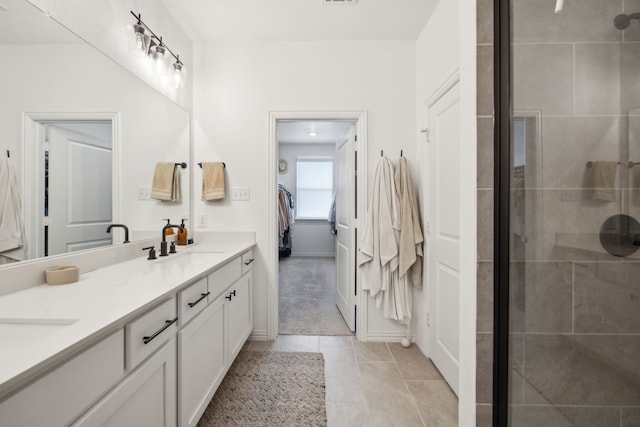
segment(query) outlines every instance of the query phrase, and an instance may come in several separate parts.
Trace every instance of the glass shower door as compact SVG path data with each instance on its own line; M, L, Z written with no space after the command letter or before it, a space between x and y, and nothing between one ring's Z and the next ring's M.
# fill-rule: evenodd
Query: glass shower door
M640 0L511 0L511 132L509 314L509 424L513 426L640 426L640 106Z

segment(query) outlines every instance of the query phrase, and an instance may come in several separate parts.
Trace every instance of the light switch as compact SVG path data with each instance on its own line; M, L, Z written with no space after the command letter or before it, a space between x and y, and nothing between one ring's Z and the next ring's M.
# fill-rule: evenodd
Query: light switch
M231 192L231 200L238 201L249 201L250 199L250 188L248 187L232 187Z
M138 190L138 200L149 200L151 199L150 194L151 192L151 188L145 187L139 187Z

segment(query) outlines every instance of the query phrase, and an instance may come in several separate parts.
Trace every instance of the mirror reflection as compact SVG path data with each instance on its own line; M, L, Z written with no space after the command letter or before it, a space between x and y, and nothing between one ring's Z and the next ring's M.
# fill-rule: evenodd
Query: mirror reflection
M158 162L187 162L189 153L189 114L178 106L24 0L3 0L4 10L0 10L0 54L5 65L0 71L0 225L0 264L8 263L113 244L121 244L125 239L124 227L115 227L106 232L110 224L126 224L131 242L159 234L166 217L176 222L189 217L190 198L188 180L189 169L180 169L179 201L159 201L150 197L155 168Z

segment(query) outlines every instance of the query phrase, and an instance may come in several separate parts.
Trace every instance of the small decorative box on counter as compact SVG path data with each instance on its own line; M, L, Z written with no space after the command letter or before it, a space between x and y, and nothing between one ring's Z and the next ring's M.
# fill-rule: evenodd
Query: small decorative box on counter
M59 285L73 283L79 280L79 266L68 265L70 266L62 266L51 268L46 270L46 280L48 285Z

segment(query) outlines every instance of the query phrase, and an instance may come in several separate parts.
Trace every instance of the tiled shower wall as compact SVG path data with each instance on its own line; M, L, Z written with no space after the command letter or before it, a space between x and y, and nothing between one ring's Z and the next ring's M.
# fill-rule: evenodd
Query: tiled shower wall
M477 0L477 115L477 159L478 163L477 192L478 247L477 252L477 366L476 375L477 427L491 426L493 326L493 202L494 198L493 183L494 144L493 123L493 0Z
M603 252L597 235L602 223L610 214L627 213L639 219L638 187L640 174L627 166L628 161L640 162L640 141L628 138L634 119L627 114L640 106L640 25L633 21L630 29L623 32L612 26L616 14L640 12L640 0L581 0L573 5L568 1L562 14L553 15L553 3L536 0L513 1L513 98L515 115L533 118L540 144L536 159L526 165L536 170L535 179L526 181L521 195L528 201L522 221L530 226L526 245L512 246L511 312L511 418L513 426L640 426L640 265L638 254L622 259ZM478 0L478 175L477 179L478 223L477 426L491 426L492 371L493 219L493 0ZM619 160L617 200L611 203L594 200L587 161Z

